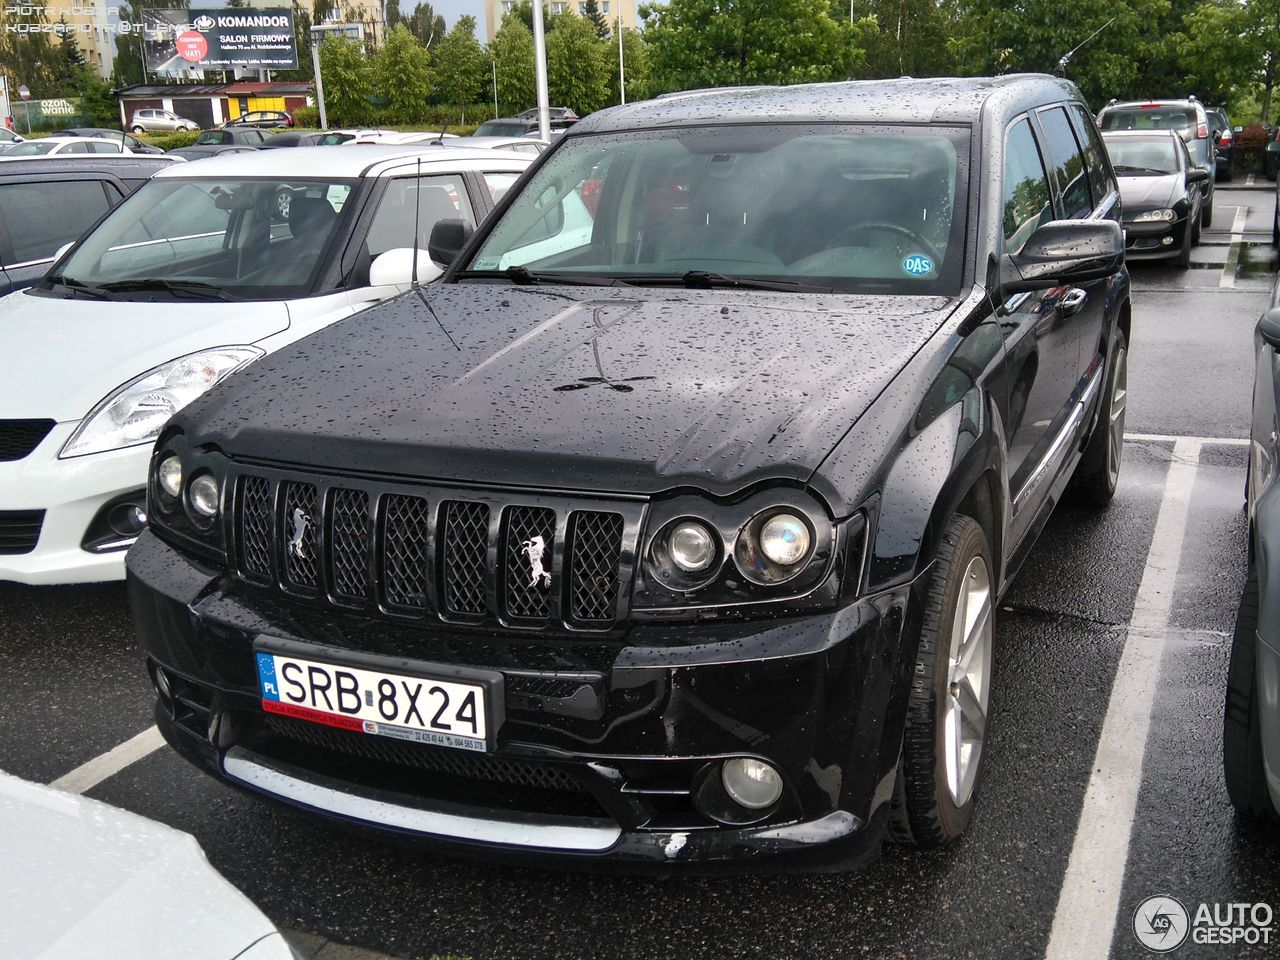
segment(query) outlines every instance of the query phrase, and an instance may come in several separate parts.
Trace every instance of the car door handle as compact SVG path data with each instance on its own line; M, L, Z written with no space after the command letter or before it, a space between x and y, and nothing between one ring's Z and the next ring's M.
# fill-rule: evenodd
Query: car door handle
M1074 315L1082 309L1088 298L1088 294L1086 290L1077 287L1071 289L1061 297L1056 306L1056 310L1061 317L1069 317Z

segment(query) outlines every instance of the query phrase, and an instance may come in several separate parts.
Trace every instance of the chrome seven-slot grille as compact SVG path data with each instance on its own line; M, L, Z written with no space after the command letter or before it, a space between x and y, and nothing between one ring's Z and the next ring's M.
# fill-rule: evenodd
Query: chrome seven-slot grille
M597 502L576 498L370 482L344 478L301 477L286 473L245 471L234 477L234 504L230 529L236 572L248 581L352 609L376 609L393 616L434 617L453 622L497 621L517 627L563 626L573 630L609 630L623 617L643 503L637 500Z

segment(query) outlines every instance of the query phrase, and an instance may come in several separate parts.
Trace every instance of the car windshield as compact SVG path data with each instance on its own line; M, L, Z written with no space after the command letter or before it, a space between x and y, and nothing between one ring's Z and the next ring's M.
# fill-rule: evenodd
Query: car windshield
M207 131L200 134L195 141L196 145L217 145L230 144L234 142L232 134L227 131Z
M188 299L197 298L246 299L282 299L306 295L321 266L321 258L337 228L342 209L354 183L350 180L202 178L198 179L161 178L148 182L114 211L76 247L59 271L48 276L49 284L127 299Z
M515 267L546 280L700 284L711 283L903 293L953 293L959 289L964 245L967 128L869 125L802 125L760 124L687 128L566 138L514 199L468 265L470 271L501 273Z
M55 150L60 144L46 141L28 141L23 143L19 143L5 151L5 156L32 156L48 154Z
M1188 107L1159 105L1115 108L1104 111L1100 126L1103 131L1120 130L1175 130L1182 134L1188 135L1193 134L1197 124L1195 109Z
M1156 176L1176 173L1180 169L1174 141L1166 136L1158 139L1154 137L1148 138L1108 137L1105 141L1109 156L1118 175Z
M519 137L524 135L528 128L526 123L517 122L486 121L474 132L474 136L492 136Z

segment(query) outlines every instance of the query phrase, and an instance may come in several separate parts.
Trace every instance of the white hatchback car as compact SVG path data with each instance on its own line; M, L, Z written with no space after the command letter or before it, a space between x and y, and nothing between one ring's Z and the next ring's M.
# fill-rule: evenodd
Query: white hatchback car
M92 154L133 154L132 150L119 139L96 138L73 136L52 136L43 138L27 140L16 144L3 151L3 159L25 158L41 156L70 156Z
M527 157L497 151L369 146L357 152L316 147L235 154L167 168L133 194L57 260L43 282L0 300L0 579L41 585L123 579L123 555L145 522L145 484L151 443L171 415L225 376L263 355L409 288L415 267L420 283L437 278L442 269L428 254L434 226L448 220L438 235L456 246L492 208L494 193L505 189L530 163ZM449 255L437 244L438 259Z

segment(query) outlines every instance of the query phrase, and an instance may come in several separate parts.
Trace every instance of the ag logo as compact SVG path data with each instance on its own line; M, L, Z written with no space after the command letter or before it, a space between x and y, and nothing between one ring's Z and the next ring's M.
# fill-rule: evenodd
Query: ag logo
M909 275L915 277L924 277L933 272L934 267L933 260L924 254L914 253L904 258L901 264L902 270Z
M206 32L210 30L215 26L215 22L213 18L207 15L202 15L194 19L192 24L195 29L202 32Z
M1172 951L1185 941L1189 933L1190 918L1186 909L1178 900L1167 896L1152 896L1140 903L1134 913L1133 924L1135 936L1142 945L1153 952L1162 953Z

